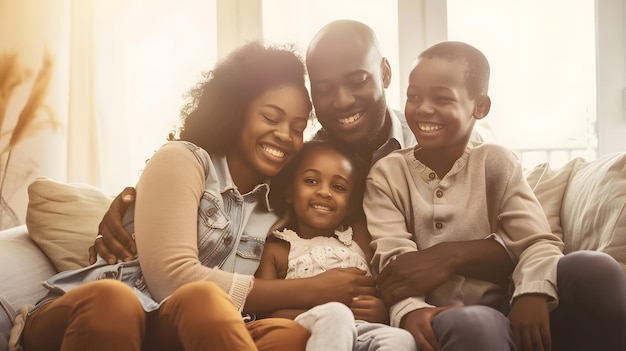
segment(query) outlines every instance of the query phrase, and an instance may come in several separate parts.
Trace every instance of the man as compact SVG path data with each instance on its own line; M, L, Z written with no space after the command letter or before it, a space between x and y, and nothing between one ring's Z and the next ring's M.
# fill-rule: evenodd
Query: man
M382 56L377 39L372 29L360 22L348 20L338 20L328 24L315 35L307 50L306 62L311 84L311 93L316 115L323 128L316 136L336 139L347 145L368 161L374 161L396 149L415 145L415 139L409 128L403 115L387 106L385 89L390 85L392 74L388 60Z

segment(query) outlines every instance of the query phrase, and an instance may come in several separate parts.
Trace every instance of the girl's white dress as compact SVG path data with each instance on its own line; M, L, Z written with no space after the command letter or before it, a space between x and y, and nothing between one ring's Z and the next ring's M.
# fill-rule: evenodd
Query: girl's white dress
M368 263L364 253L357 243L352 240L353 232L351 226L344 231L335 230L335 237L325 237L321 236L310 239L306 239L299 237L297 233L292 230L288 229L272 232L274 236L290 243L291 247L289 253L287 274L285 279L303 278L310 277L324 272L333 268L339 268L356 267L366 271L371 275Z

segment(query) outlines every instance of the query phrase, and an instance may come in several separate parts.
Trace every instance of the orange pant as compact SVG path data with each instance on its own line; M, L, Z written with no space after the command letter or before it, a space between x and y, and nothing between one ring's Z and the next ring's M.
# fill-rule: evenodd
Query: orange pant
M207 282L190 283L176 290L159 310L146 314L134 293L127 285L114 280L100 280L79 287L45 305L27 318L22 343L26 351L41 350L258 350L265 351L304 350L309 333L296 322L286 319L271 318L245 323L227 295L213 283Z

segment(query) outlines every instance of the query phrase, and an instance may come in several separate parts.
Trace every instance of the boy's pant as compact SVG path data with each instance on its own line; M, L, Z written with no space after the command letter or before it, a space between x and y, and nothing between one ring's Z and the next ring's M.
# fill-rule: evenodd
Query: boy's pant
M626 274L619 264L607 254L593 251L577 251L568 254L560 259L557 269L557 280L559 299L559 306L550 313L550 325L552 340L552 350L557 351L596 350L626 350ZM483 306L466 306L441 312L433 320L433 329L442 349L454 351L471 349L500 351L515 349L509 322L506 316L494 309Z

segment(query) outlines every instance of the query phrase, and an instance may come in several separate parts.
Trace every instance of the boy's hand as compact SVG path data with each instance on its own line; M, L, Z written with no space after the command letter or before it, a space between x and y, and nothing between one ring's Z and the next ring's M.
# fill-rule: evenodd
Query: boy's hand
M388 264L378 276L377 281L380 293L386 304L390 306L406 298L416 296L424 296L430 293L449 279L453 272L452 266L446 256L438 253L434 245L433 248L417 251L405 253L396 257L396 259Z
M111 265L119 260L129 261L136 255L136 246L133 237L125 229L122 223L122 219L127 209L135 200L135 189L132 187L126 187L122 192L115 197L99 225L98 231L98 235L94 241L94 245L89 247L89 260L90 264L96 263L97 253Z
M508 316L510 321L514 339L516 343L518 351L551 351L551 337L547 296L540 294L526 294L515 299L511 311Z
M362 320L373 323L378 323L389 324L389 313L382 299L378 297L369 295L361 295L354 298L351 305L349 306L354 315L355 319Z
M425 307L410 312L403 317L401 322L400 327L410 332L413 336L416 342L418 351L438 351L440 348L436 337L432 328L432 320L437 314L451 308L454 308L458 306L448 306L444 307Z

